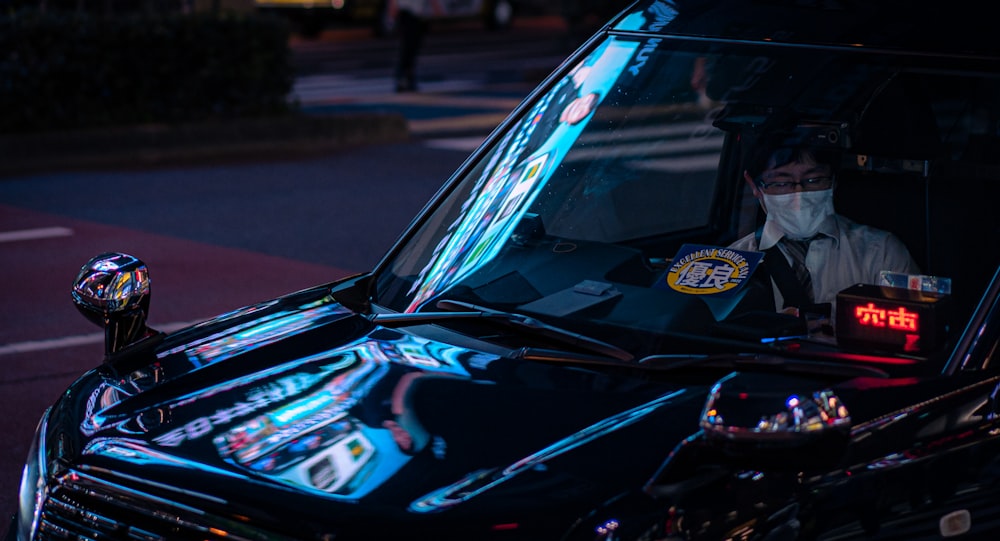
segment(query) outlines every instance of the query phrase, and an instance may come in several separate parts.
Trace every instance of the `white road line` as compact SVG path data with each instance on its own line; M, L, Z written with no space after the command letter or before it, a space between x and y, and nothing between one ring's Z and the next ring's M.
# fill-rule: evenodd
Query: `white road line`
M704 171L712 171L717 169L719 164L719 154L705 154L703 155L684 156L666 159L659 159L645 160L630 162L631 165L637 169L641 169L677 173L682 173Z
M438 149L464 151L468 152L477 149L483 142L485 137L479 136L474 137L442 138L429 139L424 143L426 147Z
M86 335L72 336L56 339L32 341L0 345L0 356L21 353L52 350L103 342L104 338L104 333L95 333Z
M440 98L431 94L437 92L462 92L484 88L484 83L479 80L453 80L420 82L420 89L425 94L395 94L392 78L387 77L380 79L357 79L335 76L325 76L300 80L295 83L290 97L304 105L330 103L407 103L423 97L433 97L446 101L448 97Z
M0 345L0 356L31 352L46 351L99 343L104 342L104 332L42 340L30 341ZM199 323L196 321L191 322L178 322L162 325L152 325L157 331L172 332Z
M47 227L42 228L4 232L0 232L0 243L28 240L33 240L56 237L73 236L73 230L63 227Z

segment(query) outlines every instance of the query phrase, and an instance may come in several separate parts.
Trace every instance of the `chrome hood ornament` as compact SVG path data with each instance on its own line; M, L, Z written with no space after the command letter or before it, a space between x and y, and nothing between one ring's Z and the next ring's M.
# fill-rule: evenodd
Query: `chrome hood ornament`
M148 269L140 259L124 253L110 252L95 256L81 268L74 281L71 294L74 303L79 311L91 321L105 329L105 353L108 357L129 345L154 333L146 325L150 292L150 281Z

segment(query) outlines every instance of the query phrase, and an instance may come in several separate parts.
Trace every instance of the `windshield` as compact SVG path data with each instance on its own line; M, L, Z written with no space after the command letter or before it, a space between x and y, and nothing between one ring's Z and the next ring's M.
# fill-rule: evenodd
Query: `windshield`
M519 117L465 170L379 272L376 296L378 304L397 312L441 311L438 301L452 301L523 314L607 341L639 355L705 350L713 344L761 343L804 334L825 345L928 356L943 351L961 330L997 267L996 249L982 245L984 235L997 233L996 216L976 193L996 193L1000 142L1000 91L993 64L893 55L621 35L596 44L523 110ZM825 249L841 249L842 259L813 271L816 312L786 311L774 267L765 271L771 228L800 218L767 217L763 207L777 207L783 192L833 193L831 204L840 221L823 223ZM835 156L827 168L806 180L751 174L752 147L776 132ZM899 340L888 344L838 320L838 304L864 307L872 300L911 304L872 304L873 315L852 311L852 325L893 321ZM866 274L835 280L830 274L846 266L865 267Z

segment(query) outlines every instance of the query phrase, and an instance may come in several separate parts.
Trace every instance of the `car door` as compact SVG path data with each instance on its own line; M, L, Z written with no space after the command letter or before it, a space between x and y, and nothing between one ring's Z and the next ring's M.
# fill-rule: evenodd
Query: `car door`
M1000 281L995 277L979 308L942 370L930 366L911 376L865 381L850 404L863 410L882 413L854 426L846 469L828 474L823 481L825 496L813 503L825 512L816 514L819 539L876 538L936 539L945 536L974 534L1000 518L1000 426L1000 365L1000 307L997 297Z

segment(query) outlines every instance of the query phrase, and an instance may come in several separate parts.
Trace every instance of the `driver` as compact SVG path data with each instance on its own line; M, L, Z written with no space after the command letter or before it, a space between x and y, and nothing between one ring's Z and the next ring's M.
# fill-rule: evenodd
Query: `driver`
M765 224L756 231L735 242L731 248L763 252L775 286L775 303L782 311L797 314L802 310L827 316L838 292L856 283L877 284L882 270L919 275L919 268L902 242L892 233L855 222L835 212L833 201L839 152L828 148L814 147L772 135L750 151L743 177L766 214ZM789 264L784 267L778 257Z

